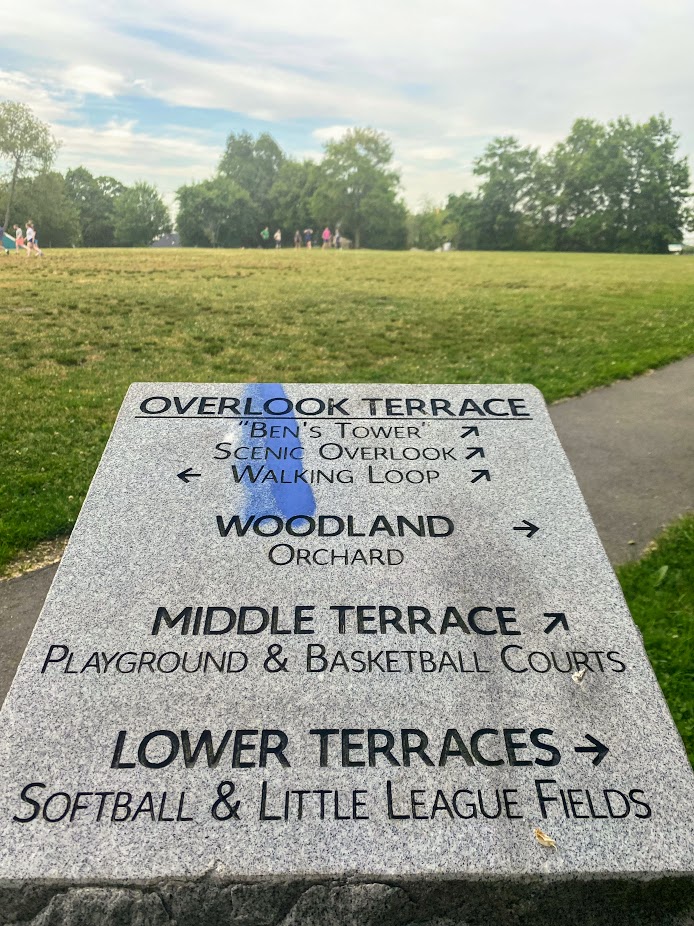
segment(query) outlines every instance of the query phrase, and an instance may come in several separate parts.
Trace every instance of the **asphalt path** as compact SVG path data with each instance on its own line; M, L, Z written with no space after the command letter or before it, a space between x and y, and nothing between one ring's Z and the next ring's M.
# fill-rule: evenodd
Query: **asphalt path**
M613 565L637 558L666 525L694 507L694 356L638 378L621 382L551 406L549 413L573 468L601 538ZM0 705L4 699L57 569L57 563L0 583Z
M650 542L670 523L694 508L694 355L669 366L629 381L622 381L550 407L552 420L571 464L609 558L614 565L638 558Z

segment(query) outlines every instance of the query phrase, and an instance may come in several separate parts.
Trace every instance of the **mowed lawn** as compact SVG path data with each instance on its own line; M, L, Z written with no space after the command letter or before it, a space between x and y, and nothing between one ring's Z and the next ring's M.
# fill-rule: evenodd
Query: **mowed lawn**
M617 574L634 619L641 631L646 650L692 763L694 766L694 516L688 516L670 526L641 560L618 567Z
M646 256L475 253L159 250L50 251L44 261L0 255L0 565L37 541L71 530L126 388L136 380L476 382L531 382L551 401L662 365L694 351L694 258Z

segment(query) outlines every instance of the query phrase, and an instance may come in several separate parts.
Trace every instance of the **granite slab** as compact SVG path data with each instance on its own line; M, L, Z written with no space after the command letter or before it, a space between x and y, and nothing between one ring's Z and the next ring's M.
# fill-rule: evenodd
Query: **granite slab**
M482 923L494 903L496 922L520 922L518 910L539 906L536 923L572 896L567 922L608 922L610 896L638 922L683 922L692 912L692 771L619 587L538 391L529 385L239 384L136 383L128 391L73 534L0 716L0 922L134 921L160 922L192 923L215 908L223 922L390 922Z

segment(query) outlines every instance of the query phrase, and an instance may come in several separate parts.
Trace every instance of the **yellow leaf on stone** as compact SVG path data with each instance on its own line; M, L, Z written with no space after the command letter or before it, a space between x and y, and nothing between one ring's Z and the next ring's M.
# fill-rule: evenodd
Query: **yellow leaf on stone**
M538 828L533 829L533 833L537 841L543 846L549 848L556 848L556 844L555 840Z

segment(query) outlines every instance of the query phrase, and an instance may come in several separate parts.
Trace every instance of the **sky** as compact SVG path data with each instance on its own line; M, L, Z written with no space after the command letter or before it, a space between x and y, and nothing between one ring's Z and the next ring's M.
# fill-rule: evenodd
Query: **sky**
M265 0L240 4L237 0L148 0L42 0L39 5L4 3L0 17L0 98L27 103L61 141L58 169L83 165L97 175L108 174L126 183L143 180L155 183L170 204L179 185L212 176L229 132L270 132L290 156L320 158L324 142L357 125L369 125L390 135L407 205L416 209L428 199L443 204L448 194L474 188L473 161L495 135L510 135L545 149L567 133L578 116L606 120L627 114L638 121L660 111L671 117L694 169L694 53L694 0L584 0L578 5L549 0L348 0Z

